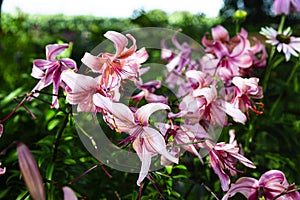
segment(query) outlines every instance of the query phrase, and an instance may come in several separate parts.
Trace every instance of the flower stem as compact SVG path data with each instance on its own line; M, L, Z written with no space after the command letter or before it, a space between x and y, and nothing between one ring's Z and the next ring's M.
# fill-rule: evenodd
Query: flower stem
M53 154L52 161L55 162L57 155L58 148L60 139L66 127L69 120L69 115L68 113L65 117L64 121L62 125L58 131L56 138L56 140L54 144L54 150Z
M294 76L294 75L298 69L300 65L300 62L297 62L294 67L287 80L285 84L285 87L287 87L291 81ZM284 92L282 92L286 90L283 90L282 91L278 97L275 102L272 106L270 112L269 116L270 115L272 116L278 105L282 98L284 94Z
M278 32L281 33L282 33L283 30L286 17L287 16L283 15L282 14L281 19L278 29Z
M273 57L275 53L276 48L273 46L271 50L270 55L268 60L268 64L266 70L266 71L263 82L263 91L265 92L267 89L267 87L270 76L272 69L272 65L270 64Z
M291 73L290 74L290 75L287 80L286 85L288 85L291 81L294 76L294 75L298 69L300 65L300 62L297 62L294 67Z
M94 169L100 166L101 165L97 164L95 165L84 172L77 177L72 181L68 183L68 185L72 185L85 175L87 174Z
M263 83L263 91L265 92L267 89L267 87L270 76L272 69L272 68L276 67L274 66L273 65L272 67L271 62L274 56L276 48L274 45L271 50L270 55L268 61L268 67L267 67ZM281 18L278 29L279 34L280 32L281 34L283 30L286 17L285 15L282 15ZM277 66L279 64L278 62Z

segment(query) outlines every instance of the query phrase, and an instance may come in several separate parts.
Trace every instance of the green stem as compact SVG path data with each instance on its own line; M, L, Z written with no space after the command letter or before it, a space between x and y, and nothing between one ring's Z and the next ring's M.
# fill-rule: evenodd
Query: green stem
M282 91L278 97L275 102L272 106L270 112L270 114L268 115L272 116L278 105L284 95L284 91L286 90L282 90ZM285 87L287 87L291 81L294 76L294 75L298 69L300 65L300 62L297 62L289 76L285 84Z
M236 27L235 31L237 35L240 31L240 22L238 20L236 23L235 29Z
M297 62L292 71L290 74L290 75L287 80L286 84L288 85L291 81L294 76L294 75L298 69L300 65L300 62Z
M52 161L55 162L57 155L58 148L60 139L66 127L69 120L69 115L68 113L65 117L64 121L62 125L58 131L57 133L56 140L54 144L54 150L53 154Z
M268 61L268 67L267 67L263 83L263 87L264 93L267 89L267 87L270 76L273 66L272 67L271 62L274 56L276 49L276 48L274 45L271 50L270 55ZM286 17L287 16L283 15L281 17L280 23L278 28L278 32L281 33L282 33L283 30Z
M272 116L274 112L282 98L284 93L282 91L281 93L276 100L272 106L270 111L269 115Z
M245 152L248 152L250 148L250 143L252 142L253 136L253 128L254 120L251 121L253 122L249 124L248 132L247 133L246 137L247 137L245 142L245 146L244 148Z
M282 14L281 19L278 29L278 32L281 33L282 33L283 30L286 17L287 16L283 15Z
M267 89L267 87L270 76L272 69L271 61L275 53L276 48L274 45L271 50L270 55L268 60L268 64L266 70L266 71L263 82L263 91L265 92Z

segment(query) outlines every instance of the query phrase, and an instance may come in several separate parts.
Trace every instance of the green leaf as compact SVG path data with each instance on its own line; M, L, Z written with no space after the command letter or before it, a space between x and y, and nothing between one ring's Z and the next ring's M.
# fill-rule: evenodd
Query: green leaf
M49 131L53 130L60 122L62 120L56 119L53 120L48 123L48 127L47 127Z
M18 96L19 95L23 92L23 88L21 87L19 88L18 88L8 94L0 103L0 107L4 107L5 106L14 99L14 97Z
M0 199L3 199L9 192L11 188L9 188L11 187L7 188L4 190L0 191Z
M173 166L165 166L165 168L168 174L171 174L172 172L172 170Z
M74 159L68 158L64 160L64 164L69 165L75 165L76 163L76 161Z
M177 169L185 170L186 172L187 168L187 167L183 165L177 165L172 168Z
M187 179L189 178L185 175L180 174L178 175L173 176L174 179L185 178L183 179Z

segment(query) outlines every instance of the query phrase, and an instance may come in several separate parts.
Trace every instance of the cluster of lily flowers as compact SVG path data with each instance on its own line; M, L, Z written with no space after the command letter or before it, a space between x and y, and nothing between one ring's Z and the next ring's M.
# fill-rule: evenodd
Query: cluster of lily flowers
M141 64L147 60L148 56L147 52L144 48L137 50L135 38L129 34L125 36L118 32L108 31L104 36L113 42L116 50L115 54L103 52L96 56L86 52L81 61L93 72L99 74L95 78L74 72L75 66L67 67L74 70L62 70L61 77L61 82L65 89L67 101L73 105L77 105L77 112L83 112L102 113L104 121L115 131L128 133L128 137L122 140L123 147L130 145L138 155L142 163L137 185L141 183L147 175L151 164L151 158L156 155L161 155L161 164L168 165L179 162L181 148L195 155L203 162L198 149L209 151L210 165L219 177L223 191L227 191L230 183L229 175L235 175L238 170L234 169L238 160L247 167L256 168L252 162L239 153L238 143L234 139L234 133L231 134L230 143L214 143L210 131L213 126L225 126L230 124L227 116L232 117L233 121L244 124L247 119L245 114L250 109L261 115L262 111L257 110L256 105L262 103L256 103L251 99L259 99L263 97L261 88L258 84L258 79L254 77L244 78L242 76L250 73L252 68L264 65L267 55L262 45L257 40L255 46L251 48L245 29L234 38L230 39L227 31L223 27L219 26L212 29L213 39L209 40L204 36L203 41L207 53L199 63L190 57L192 50L188 44L179 44L174 36L173 41L180 51L176 53L166 47L162 48L162 58L168 61L166 68L168 72L166 83L170 85L179 87L176 96L182 99L178 106L176 113L171 112L171 108L168 104L168 96L154 94L161 85L160 81L155 80L144 83L141 76L147 73L147 68L141 68ZM129 106L119 102L123 85L128 80L132 80L140 92L131 97L139 101L143 98L148 102L138 108L138 104ZM150 114L163 109L168 112L166 122L157 122L153 127L149 123ZM207 56L212 63L219 63L215 66L201 65L202 61L207 64ZM224 82L224 87L220 88L217 83ZM129 38L133 45L127 48ZM56 45L57 49L61 49L61 45ZM257 58L255 54L264 54ZM63 64L64 61L55 61Z
M127 133L128 137L121 141L122 147L132 146L139 157L142 164L137 182L138 187L148 175L152 156L161 156L161 164L167 166L178 163L183 150L196 156L204 163L200 150L208 153L210 166L220 179L222 190L227 192L223 199L227 199L239 192L249 199L257 199L262 196L266 199L271 199L278 196L278 199L300 199L299 193L294 190L294 185L288 183L283 173L277 170L268 171L258 180L248 177L242 177L230 186L230 176L234 176L241 171L235 168L237 161L250 168L255 168L255 163L244 157L236 140L234 130L229 131L230 137L229 142L215 142L214 127L229 126L233 123L245 124L251 113L262 114L263 110L263 103L258 101L263 98L263 91L255 74L255 70L262 69L266 66L268 55L264 45L255 38L250 42L247 31L243 28L235 37L230 37L228 31L222 26L213 27L211 32L204 35L202 39L202 44L205 48L205 54L195 59L192 55L193 47L186 43L179 43L174 34L172 41L176 49L168 48L163 40L161 56L167 63L164 69L167 73L165 83L175 94L181 100L178 105L170 104L167 96L155 93L162 85L161 81L155 80L144 82L142 76L148 72L149 68L141 66L148 60L148 54L145 48L137 49L136 40L131 34L124 35L114 31L109 31L103 35L114 44L115 53L101 52L98 56L86 52L81 60L96 77L78 73L76 62L69 58L57 58L64 50L68 48L68 44L54 44L46 46L46 60L40 59L34 61L31 75L40 80L26 100L31 101L39 95L39 91L52 84L53 88L52 108L59 108L58 97L59 89L63 87L68 103L77 106L77 112L101 113L106 124L115 131ZM291 36L290 28L280 33L271 28L263 28L261 32L268 38L267 42L277 47L278 52L283 51L287 61L292 56L298 56L300 49L300 39ZM131 97L137 105L127 105L120 102L123 87L127 82L132 80L139 92ZM275 1L274 5L278 14L287 14L285 10L280 10L288 7L289 11L300 11L300 1ZM163 111L168 118L163 122L149 123L150 116L157 111ZM139 105L142 99L146 101L143 105ZM5 169L1 168L0 173L5 173ZM0 131L3 132L3 127L0 123ZM279 197L284 191L285 195ZM127 47L130 41L131 46Z

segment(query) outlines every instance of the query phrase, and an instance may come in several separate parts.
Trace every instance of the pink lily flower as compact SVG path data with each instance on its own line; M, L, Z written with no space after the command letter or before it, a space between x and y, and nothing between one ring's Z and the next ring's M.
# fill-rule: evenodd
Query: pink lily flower
M209 36L209 32L205 33L204 37L202 37L202 44L206 47L205 51L208 53L214 54L214 50L213 45L218 41L222 43L229 43L230 41L229 33L228 32L223 26L219 25L211 29L212 39L212 40L207 39Z
M162 103L167 104L168 102L168 97L161 95L154 94L155 90L160 88L161 86L161 82L159 81L153 80L155 81L150 81L146 83L143 84L141 81L136 82L136 84L137 88L141 89L141 92L131 97L133 99L135 99L139 101L144 98L145 98L148 103Z
M277 170L270 170L262 175L258 180L248 177L243 177L238 179L235 184L232 184L230 189L222 199L222 200L226 200L231 197L235 195L236 193L240 193L245 196L249 200L256 200L262 197L266 200L272 200L283 192L287 193L275 199L280 200L293 200L300 199L300 194L296 191L290 191L294 189L294 185L289 185L288 180L287 182L285 175L281 171Z
M227 121L227 119L226 114L227 114L232 117L233 120L239 123L240 123L244 124L246 120L246 116L238 109L236 108L231 104L227 102L220 99L217 99L217 92L215 86L211 85L210 87L207 87L199 89L193 91L193 97L197 99L199 107L198 108L200 115L204 119L209 120L213 125L217 124L221 126L226 125Z
M248 34L246 30L242 29L240 33L232 38L229 37L229 33L225 28L221 26L216 27L212 28L212 40L208 39L208 32L202 39L202 44L206 47L205 51L208 53L202 57L200 61L202 66L202 70L212 75L216 75L220 77L225 83L225 84L230 83L232 78L236 76L241 76L247 74L251 74L251 68L256 67L264 67L266 64L267 53L264 46L255 38L253 38L255 44L251 47L250 42L247 38Z
M249 108L253 111L258 114L262 114L262 112L257 110L255 104L250 98L258 99L262 99L263 98L263 94L262 87L257 85L259 80L258 78L248 78L250 79L238 77L234 77L231 82L236 86L235 89L235 94L233 98L233 105L237 108L238 108L243 112L247 112Z
M274 11L275 15L287 15L291 13L300 12L300 0L275 0L273 6Z
M211 137L206 131L199 123L192 125L184 124L180 126L173 125L173 124L169 125L169 124L158 123L157 125L159 128L161 133L163 133L167 139L173 136L173 141L168 143L168 146L172 146L170 153L175 156L179 158L182 149L189 152L198 157L201 162L203 163L202 157L201 156L197 150L197 148L203 148L202 142L206 139L210 139ZM168 166L172 164L170 161L166 161L167 160L162 157L162 158L164 165Z
M190 88L189 85L183 77L184 76L178 75L178 74L174 72L170 72L169 74L168 72L166 79L165 78L165 83L167 83L169 89L170 88L175 93L177 97L182 97L186 95L189 91Z
M179 53L176 53L166 47L165 40L162 41L162 53L161 55L162 59L167 60L168 64L166 65L168 72L174 72L177 74L181 74L186 70L191 70L198 69L199 65L192 59L192 50L191 46L187 43L185 42L181 44L177 41L176 37L176 33L172 38L172 42L179 51ZM187 65L187 69L185 69L186 67Z
M252 67L257 68L262 68L266 67L267 60L268 56L268 54L265 47L257 38L253 38L254 44L255 42L254 46L251 46L248 51L252 59L253 63L252 62ZM250 75L252 75L251 73Z
M168 105L160 103L151 103L147 104L136 110L135 114L125 105L121 103L113 103L110 99L99 94L95 94L93 98L94 104L109 113L113 116L114 124L114 128L119 132L125 132L129 133L129 137L125 138L122 142L126 143L124 144L132 143L134 149L138 155L142 163L139 177L137 181L138 187L147 175L150 168L151 161L151 157L155 155L162 155L170 161L178 164L178 159L172 155L167 151L166 146L165 140L161 133L155 129L150 127L148 122L150 115L156 111L164 109L170 110Z
M212 83L213 79L208 75L202 72L194 70L186 71L186 75L188 79L190 84L191 92L185 96L182 100L179 105L180 112L176 114L172 113L169 113L169 117L173 118L182 117L184 118L187 124L194 124L200 122L201 120L208 121L213 125L218 125L223 126L227 124L227 118L226 114L232 117L234 121L244 124L247 118L239 109L234 107L233 104L227 102L223 100L218 98L216 87Z
M75 73L67 70L62 73L61 77L62 81L64 81L66 85L65 90L67 94L66 98L68 102L72 105L78 105L77 107L77 111L80 112L96 112L98 108L94 105L93 100L93 95L97 93L98 93L104 96L109 96L111 97L110 93L107 93L102 89L100 83L99 85L99 80L101 76L94 78L80 74ZM114 91L110 91L111 93Z
M137 79L139 76L139 68L143 62L145 62L148 58L147 52L144 47L136 52L136 41L134 37L130 34L126 34L126 37L120 33L113 31L108 31L103 35L108 39L112 41L116 50L116 54L107 53L103 53L98 56L91 55L90 53L85 53L85 54L81 61L94 71L98 73L102 73L100 84L104 86L107 89L112 89L120 84L121 79ZM133 42L132 46L128 49L125 47L128 45L128 41L127 37Z
M44 88L53 83L53 87L52 108L59 108L58 100L58 96L59 88L61 85L61 74L64 70L69 69L73 69L76 73L77 69L77 66L74 60L68 58L56 59L59 54L70 46L67 44L54 44L46 46L46 60L38 59L34 60L33 65L31 76L40 80L37 85L33 89L33 96L36 97L40 94L34 91L39 91ZM33 97L30 97L26 100L32 101Z
M229 177L226 173L225 171L228 171L231 176L237 175L236 174L236 172L240 172L235 167L237 161L241 162L244 165L251 168L256 168L254 164L249 160L245 157L239 153L239 148L237 145L236 141L234 139L234 135L231 131L230 140L231 143L227 144L223 142L218 143L216 144L213 142L209 140L205 140L206 148L211 151L209 151L210 161L210 165L218 176L220 180L223 191L227 191L229 187L230 182L230 178Z
M232 47L231 46L232 50L230 49L225 45L218 41L213 45L214 50L216 58L215 58L218 62L218 64L214 66L209 65L209 63L206 63L207 66L203 66L203 71L207 70L212 71L210 70L214 69L216 73L225 83L230 81L234 76L242 76L240 68L241 69L246 69L252 66L252 59L246 48L247 46L247 42L245 38L241 37L239 37L240 41L238 44ZM212 64L216 63L216 61L212 61Z
M197 150L196 148L202 147L202 140L210 138L210 137L202 126L198 123L199 124L191 125L182 125L179 130L178 129L176 133L174 136L174 145L178 145L185 150L193 154L198 157L201 162L203 163L203 161L201 156Z

